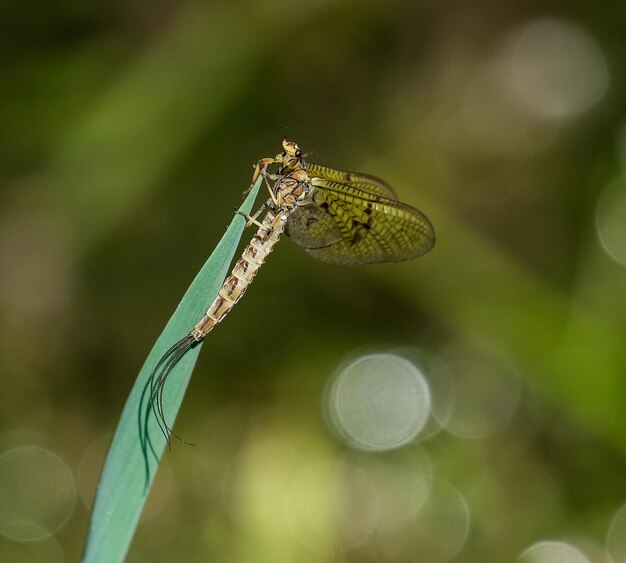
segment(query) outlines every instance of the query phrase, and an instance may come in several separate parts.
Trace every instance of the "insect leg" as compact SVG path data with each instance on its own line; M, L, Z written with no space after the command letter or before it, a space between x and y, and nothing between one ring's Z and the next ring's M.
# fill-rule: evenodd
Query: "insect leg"
M236 214L241 215L246 218L247 222L245 226L247 228L253 224L259 227L263 227L263 225L255 218L267 207L265 203L254 215L247 214L237 209L235 209Z

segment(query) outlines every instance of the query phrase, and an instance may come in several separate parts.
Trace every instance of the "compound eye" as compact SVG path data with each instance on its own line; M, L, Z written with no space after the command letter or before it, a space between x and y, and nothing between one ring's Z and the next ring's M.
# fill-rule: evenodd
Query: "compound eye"
M302 153L300 149L297 149L295 152L295 156L299 158L302 156Z

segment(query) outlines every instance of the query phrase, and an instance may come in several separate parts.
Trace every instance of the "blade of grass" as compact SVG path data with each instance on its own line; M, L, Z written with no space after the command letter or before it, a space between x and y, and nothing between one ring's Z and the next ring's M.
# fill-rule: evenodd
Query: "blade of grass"
M131 541L161 457L166 445L166 441L149 409L149 379L153 369L159 359L171 345L187 334L204 313L222 285L244 229L245 219L237 214L219 243L188 289L147 358L128 397L109 450L99 482L83 559L83 563L114 563L123 561ZM173 425L201 347L200 343L188 351L173 369L164 392L165 417ZM240 209L249 214L261 184L260 176Z

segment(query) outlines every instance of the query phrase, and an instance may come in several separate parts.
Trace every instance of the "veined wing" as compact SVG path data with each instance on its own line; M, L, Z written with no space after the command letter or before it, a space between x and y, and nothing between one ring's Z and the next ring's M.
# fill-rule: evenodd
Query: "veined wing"
M306 171L309 178L319 178L347 185L372 195L378 195L393 200L397 200L397 196L392 188L382 180L373 176L367 174L337 170L321 165L308 162L305 166Z
M365 191L350 185L314 176L310 181L312 186L308 202L294 210L287 223L286 232L310 254L317 259L325 262L349 265L406 260L421 256L431 249L435 240L434 230L428 218L419 211L405 204L381 195Z

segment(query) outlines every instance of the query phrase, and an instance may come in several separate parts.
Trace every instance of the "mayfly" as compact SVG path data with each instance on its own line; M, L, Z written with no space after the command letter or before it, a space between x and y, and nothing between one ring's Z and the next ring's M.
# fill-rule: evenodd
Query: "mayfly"
M167 423L163 405L163 390L168 377L174 367L187 351L202 340L223 319L242 296L278 240L284 232L314 257L325 262L349 265L410 260L423 255L433 247L435 240L434 228L426 216L409 205L399 202L393 190L382 180L366 174L341 171L306 161L297 143L284 140L282 154L258 161L253 177L253 183L261 174L269 192L269 198L254 215L247 215L247 226L256 225L258 229L203 317L189 333L166 351L156 365L150 377L150 401L155 418L168 443L171 435L180 440ZM276 173L268 173L268 166L279 165Z

